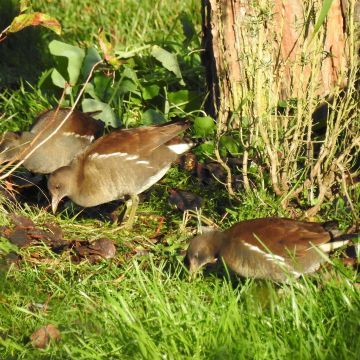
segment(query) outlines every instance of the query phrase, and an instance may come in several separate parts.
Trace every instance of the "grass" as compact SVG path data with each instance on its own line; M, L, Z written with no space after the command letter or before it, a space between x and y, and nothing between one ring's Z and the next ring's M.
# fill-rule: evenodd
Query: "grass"
M270 282L239 279L232 275L217 276L212 270L192 280L182 265L181 250L186 248L189 232L180 232L180 215L169 209L163 238L153 245L150 239L156 230L157 222L146 222L140 219L132 232L118 229L113 223L73 219L63 214L55 218L42 210L26 207L16 208L16 212L30 217L39 225L53 220L60 224L67 238L91 239L106 236L116 242L118 251L115 259L94 264L84 261L79 264L72 263L68 253L54 254L45 246L39 245L18 251L23 260L9 267L2 265L0 277L0 357L6 359L102 359L106 358L137 359L240 359L281 359L285 358L304 359L355 359L359 357L359 336L360 293L355 283L359 281L357 273L334 259L335 266L326 265L316 276L305 277L296 282L280 286ZM28 339L36 329L50 323L56 325L61 333L61 341L50 345L46 350L34 349ZM140 207L140 214L156 208L151 199ZM0 240L0 252L9 252L8 241ZM151 252L147 255L137 255L135 250L145 249ZM238 216L250 217L246 207ZM4 213L0 223L5 224L9 221ZM255 208L260 206L255 197L252 201Z
M138 222L131 232L120 229L109 221L94 221L66 211L54 217L39 207L22 203L9 206L11 211L30 217L39 227L49 221L60 224L67 239L93 239L107 236L117 244L117 255L113 260L92 264L86 261L76 264L71 261L68 253L56 254L42 244L19 250L0 237L0 359L286 359L358 359L360 355L360 298L357 273L334 259L334 266L325 265L318 274L284 285L252 280L242 280L231 275L217 276L211 271L191 280L183 266L181 253L198 225L196 219L192 219L184 230L181 212L172 208L168 202L168 189L175 187L195 192L204 198L203 215L225 228L236 221L263 216L292 216L282 208L279 200L268 189L244 195L240 192L238 201L230 199L223 187L217 184L204 186L175 165L164 179L147 193L146 200L140 204ZM90 0L67 1L33 0L34 9L48 13L60 20L63 26L63 41L89 46L95 43L98 28L102 26L107 34L113 34L119 49L136 47L147 42L174 43L181 48L184 37L179 17L183 11L189 14L198 32L200 28L200 12L198 0L170 1L99 0L95 7ZM39 88L37 82L39 74L48 68L51 61L47 56L47 44L55 36L47 30L31 29L10 37L3 43L7 56L0 56L0 60L9 63L16 59L10 78L3 70L0 95L1 131L26 129L36 114L56 103L57 98ZM338 219L344 229L355 221L346 201L340 198L324 204L319 220ZM49 323L56 325L61 333L61 342L52 344L45 350L34 349L28 339L35 330ZM24 43L26 38L38 55L19 71L20 60L30 58ZM22 260L9 265L4 257L12 251L18 252ZM6 209L0 209L0 226L8 225L9 221ZM160 236L154 239L160 216L166 214ZM128 102L128 114L141 105ZM144 77L152 73L144 60ZM139 256L144 248L148 254ZM360 210L360 201L354 204Z
M126 263L103 263L95 266L84 263L74 266L66 258L53 259L53 265L24 263L19 268L14 267L2 276L1 287L2 296L0 310L2 339L0 343L4 348L2 358L34 359L49 358L94 359L112 358L133 359L139 358L150 359L164 358L175 359L228 359L232 358L267 359L293 358L298 359L331 359L335 358L354 359L359 357L359 325L358 321L360 301L359 291L354 290L352 274L343 275L340 270L324 271L313 279L306 279L281 287L269 283L250 280L238 284L211 276L190 281L176 258L159 260L152 256L141 259L133 259ZM37 328L51 322L59 327L62 335L61 342L44 351L34 350L27 342L28 336ZM45 312L41 307L49 298L48 307Z

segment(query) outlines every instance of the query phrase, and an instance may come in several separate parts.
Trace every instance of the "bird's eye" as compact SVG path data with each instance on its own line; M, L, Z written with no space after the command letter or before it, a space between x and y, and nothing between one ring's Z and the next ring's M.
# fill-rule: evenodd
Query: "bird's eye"
M58 184L58 185L55 186L55 189L58 190L62 187Z

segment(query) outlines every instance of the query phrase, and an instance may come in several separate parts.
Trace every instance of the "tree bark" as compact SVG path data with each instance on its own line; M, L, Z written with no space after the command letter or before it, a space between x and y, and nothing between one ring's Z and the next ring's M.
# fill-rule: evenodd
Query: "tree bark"
M203 60L207 73L207 79L210 95L207 105L208 112L218 120L219 127L217 131L222 132L230 119L238 109L242 100L242 83L248 81L242 69L246 66L243 51L252 46L251 41L244 30L250 19L258 16L261 22L261 15L257 6L260 1L218 0L202 0L203 38L203 45L204 49ZM312 51L312 44L308 45L316 19L312 6L320 7L323 1L317 0L312 1L294 0L273 0L270 2L273 13L273 24L264 21L264 26L268 42L272 47L270 54L275 61L274 73L281 75L281 86L277 90L281 99L286 99L306 90L304 88L312 74L311 64L302 64L297 61L306 45L308 51ZM323 49L324 57L321 67L321 75L318 79L317 95L324 97L330 93L333 86L346 86L346 74L349 55L346 44L346 17L348 9L348 0L334 0L325 22L325 35L323 39ZM357 22L359 17L359 2L358 0L355 15ZM301 83L297 82L300 76L305 79Z

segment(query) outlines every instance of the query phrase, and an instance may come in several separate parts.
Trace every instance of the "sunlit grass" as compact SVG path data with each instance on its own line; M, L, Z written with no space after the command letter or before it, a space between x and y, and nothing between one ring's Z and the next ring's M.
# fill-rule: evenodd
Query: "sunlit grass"
M281 208L280 201L268 188L244 194L240 188L237 199L231 199L222 185L216 183L206 186L175 165L162 181L145 194L138 211L138 219L132 231L126 231L109 220L101 221L83 217L76 211L65 210L54 216L38 206L25 204L5 205L0 210L0 226L9 225L7 210L31 218L39 227L48 222L57 222L62 228L66 239L90 240L103 237L113 240L118 248L115 259L92 264L85 260L78 264L72 262L68 253L56 254L41 244L20 250L0 237L0 359L307 359L358 359L360 355L360 312L359 277L353 269L344 267L336 258L334 268L328 264L317 274L286 285L236 278L233 274L218 277L211 272L190 280L181 255L199 221L193 217L184 229L181 213L168 203L168 190L174 187L195 192L204 199L202 214L224 228L237 221L264 216L296 216ZM94 2L87 0L33 0L34 9L58 18L63 27L63 41L87 46L97 44L96 33L101 26L107 34L113 34L117 47L123 49L153 41L182 43L184 36L179 17L185 11L200 31L200 2L194 0L152 1L115 0ZM39 112L56 104L56 98L25 83L14 88L1 88L0 99L1 122L0 131L26 129ZM338 198L323 205L320 220L338 219L343 229L355 222L345 200ZM44 350L34 349L29 341L30 335L38 328L49 323L56 325L61 333L61 341ZM10 265L3 260L10 251L18 252L22 260ZM54 34L42 29L39 38L45 47ZM165 218L163 226L157 231L161 215ZM128 103L129 112L138 104ZM144 73L152 75L151 70L144 68ZM144 248L147 255L139 255ZM354 204L359 210L360 201Z

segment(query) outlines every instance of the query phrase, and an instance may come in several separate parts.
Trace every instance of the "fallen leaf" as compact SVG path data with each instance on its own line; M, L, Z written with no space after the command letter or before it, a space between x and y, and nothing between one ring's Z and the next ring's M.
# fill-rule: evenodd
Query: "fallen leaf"
M46 348L49 344L51 340L55 342L59 341L61 337L60 332L54 325L50 324L48 324L36 330L30 337L31 342L33 346L33 347L37 348L42 349Z
M189 210L195 210L200 208L202 204L202 198L199 196L191 192L177 189L171 189L170 192L169 202L174 205L180 210L182 211Z
M89 248L92 252L94 254L100 255L102 258L107 259L113 258L115 256L116 250L114 243L109 239L105 238L100 238L91 243L90 242Z
M32 220L23 216L15 214L16 213L12 213L8 215L10 219L15 226L18 226L28 228L35 228L35 225Z

